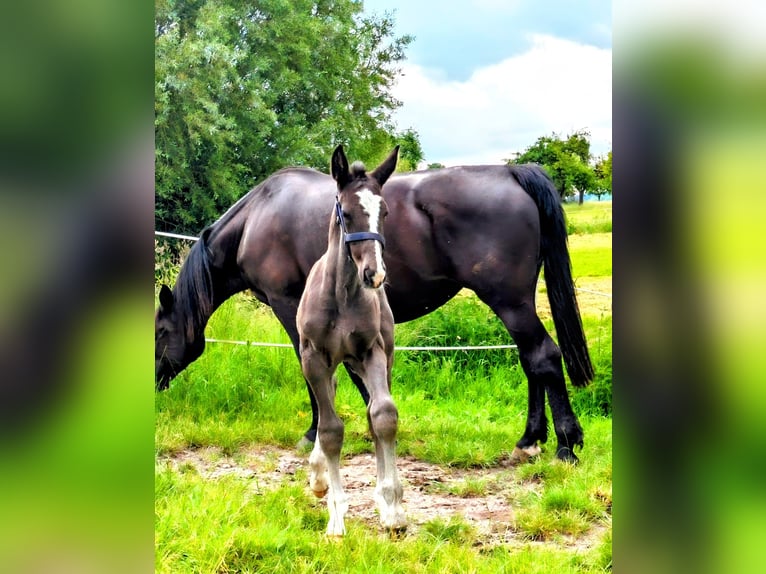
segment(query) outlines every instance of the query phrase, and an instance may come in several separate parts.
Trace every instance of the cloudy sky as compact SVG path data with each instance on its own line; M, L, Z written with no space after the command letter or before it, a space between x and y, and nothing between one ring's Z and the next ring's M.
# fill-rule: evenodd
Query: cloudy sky
M399 129L413 128L418 132L427 163L438 162L446 165L498 163L531 145L538 137L555 133L564 136L582 128L591 132L591 152L597 156L611 150L611 95L612 65L611 0L547 0L543 2L528 0L363 0L366 13L393 13L396 23L396 35L415 35L394 94L404 103L395 116Z

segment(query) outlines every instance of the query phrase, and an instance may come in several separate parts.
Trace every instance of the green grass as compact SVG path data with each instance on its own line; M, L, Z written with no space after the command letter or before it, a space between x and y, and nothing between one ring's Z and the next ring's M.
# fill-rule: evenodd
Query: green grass
M516 529L531 540L558 540L565 536L575 536L585 533L596 524L606 525L611 524L611 494L612 474L611 451L611 421L607 419L591 420L586 437L586 456L582 456L580 464L577 468L556 463L543 457L516 469L516 479L522 484L529 482L545 485L543 490L529 495L535 500L528 501L523 498L519 500L519 511L516 516Z
M612 273L612 237L611 233L598 233L570 236L569 241L573 272L573 276L578 278L587 277L610 277Z
M156 572L601 572L611 569L611 388L611 313L583 311L583 322L597 374L594 383L583 389L568 388L585 433L585 444L577 467L555 462L553 429L539 459L492 476L472 476L470 469L491 468L506 458L525 427L527 395L526 383L515 349L468 352L396 352L392 392L401 416L397 453L440 465L468 469L466 477L441 491L460 498L502 494L514 509L506 544L488 540L459 515L444 515L395 540L348 512L346 539L335 543L325 540L326 505L308 493L306 473L302 469L272 489L259 489L253 480L232 476L206 480L189 464L173 470L159 462L156 467ZM223 456L236 457L251 445L275 445L292 449L310 423L310 408L298 361L291 349L236 346L210 343L204 354L156 397L156 451L159 456L189 448L211 446ZM396 345L476 345L512 342L500 321L471 294L462 293L447 305L422 319L396 326ZM611 268L611 204L567 205L569 219L582 233L569 238L576 277L610 277ZM287 343L287 337L269 309L242 294L225 303L213 317L207 330L207 337ZM341 368L335 407L346 423L344 454L372 452L363 402ZM583 549L572 543L588 536L596 538ZM608 232L600 221L609 214ZM554 332L550 318L545 327Z
M580 205L570 203L564 204L567 221L567 233L572 234L612 233L612 201L591 202Z
M566 539L579 537L609 522L605 503L598 497L611 492L611 421L602 411L611 408L611 371L586 389L572 389L572 400L585 432L586 442L578 468L552 461L553 433L539 461L513 469L504 487L516 510L512 535L521 542L510 546L487 545L460 516L447 516L398 541L390 541L377 529L347 516L348 537L339 545L324 541L323 534L327 509L307 493L305 472L272 492L254 492L247 480L228 477L212 481L204 480L189 467L182 473L157 468L157 572L434 572L601 572L611 558L611 545L604 542L610 531L605 527L599 543L587 552L567 550ZM526 384L513 350L481 353L398 353L394 371L394 393L401 419L397 453L444 465L468 468L493 465L507 455L522 432L525 418ZM166 392L157 396L157 450L163 454L192 446L216 446L229 456L252 444L294 445L309 424L309 405L298 365L291 351L213 345ZM345 454L371 451L363 403L343 372L335 402L346 423ZM469 477L451 491L455 496L481 496L500 487L497 483ZM610 320L586 319L586 330L612 332ZM603 335L601 355L596 355L598 365L609 364L611 336ZM455 309L442 311L447 322L474 303L457 299ZM246 315L268 331L268 316L257 310ZM474 328L478 341L496 328L482 317L483 327ZM541 491L530 496L525 486L540 483ZM554 545L537 548L541 541Z
M159 466L156 472L156 538L155 571L159 573L238 572L378 572L382 573L437 572L600 572L607 566L610 554L601 544L589 552L562 552L553 545L528 544L483 546L476 543L476 529L457 516L426 522L417 534L394 541L350 516L347 520L347 536L341 541L329 541L322 536L326 519L323 503L307 493L302 476L285 482L275 490L259 490L245 480L227 477L207 481L193 472L178 473ZM566 531L577 530L577 518L567 521L563 518L573 505L566 503L562 512L555 508L555 524L541 516L521 519L518 529L523 532L539 522L547 529L564 526Z

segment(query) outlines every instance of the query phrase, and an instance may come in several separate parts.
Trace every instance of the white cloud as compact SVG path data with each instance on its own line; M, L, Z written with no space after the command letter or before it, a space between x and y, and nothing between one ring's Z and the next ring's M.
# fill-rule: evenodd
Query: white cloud
M532 144L538 137L555 132L563 136L583 128L590 130L592 152L599 155L611 149L611 51L543 35L533 35L529 50L519 55L476 70L466 82L448 81L440 71L409 64L403 65L403 73L394 90L394 95L404 103L395 116L400 129L412 127L418 132L427 162L439 162L447 165L497 163Z

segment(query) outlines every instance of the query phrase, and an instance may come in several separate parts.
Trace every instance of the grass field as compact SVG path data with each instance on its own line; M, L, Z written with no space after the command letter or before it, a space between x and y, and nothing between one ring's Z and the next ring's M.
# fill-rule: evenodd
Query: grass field
M567 230L570 235L588 234L595 233L612 233L612 201L597 201L595 202L588 202L581 205L573 204L565 204L565 209L567 213Z
M526 382L514 351L396 353L392 393L401 414L398 447L411 526L405 535L393 541L377 527L374 515L366 506L352 507L347 516L348 536L338 544L324 539L326 507L309 493L305 456L293 449L310 422L310 406L298 363L292 350L213 344L156 399L156 571L161 572L600 572L611 568L611 300L602 294L581 292L578 297L597 376L587 388L569 390L586 435L579 466L553 462L554 436L535 462L509 467L508 455L523 431L526 414ZM396 327L396 345L455 344L481 345L512 342L499 320L469 292L464 292L430 316ZM574 273L579 288L611 294L611 201L567 206ZM355 490L352 481L365 482L357 473L372 452L362 400L340 370L336 406L346 425L343 466L349 491L370 499L375 475L367 476L368 483ZM289 341L269 309L242 294L228 301L212 318L207 337L254 341L283 342ZM553 332L542 281L537 303L546 326Z

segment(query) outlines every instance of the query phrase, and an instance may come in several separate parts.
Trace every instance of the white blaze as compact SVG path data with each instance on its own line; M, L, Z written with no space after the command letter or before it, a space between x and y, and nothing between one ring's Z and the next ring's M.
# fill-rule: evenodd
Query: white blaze
M369 231L375 233L380 233L379 229L382 198L374 194L368 189L363 189L357 192L361 206L368 216L369 220ZM375 241L374 247L375 251L376 266L378 270L378 274L383 274L384 267L382 255L382 247L379 241Z

